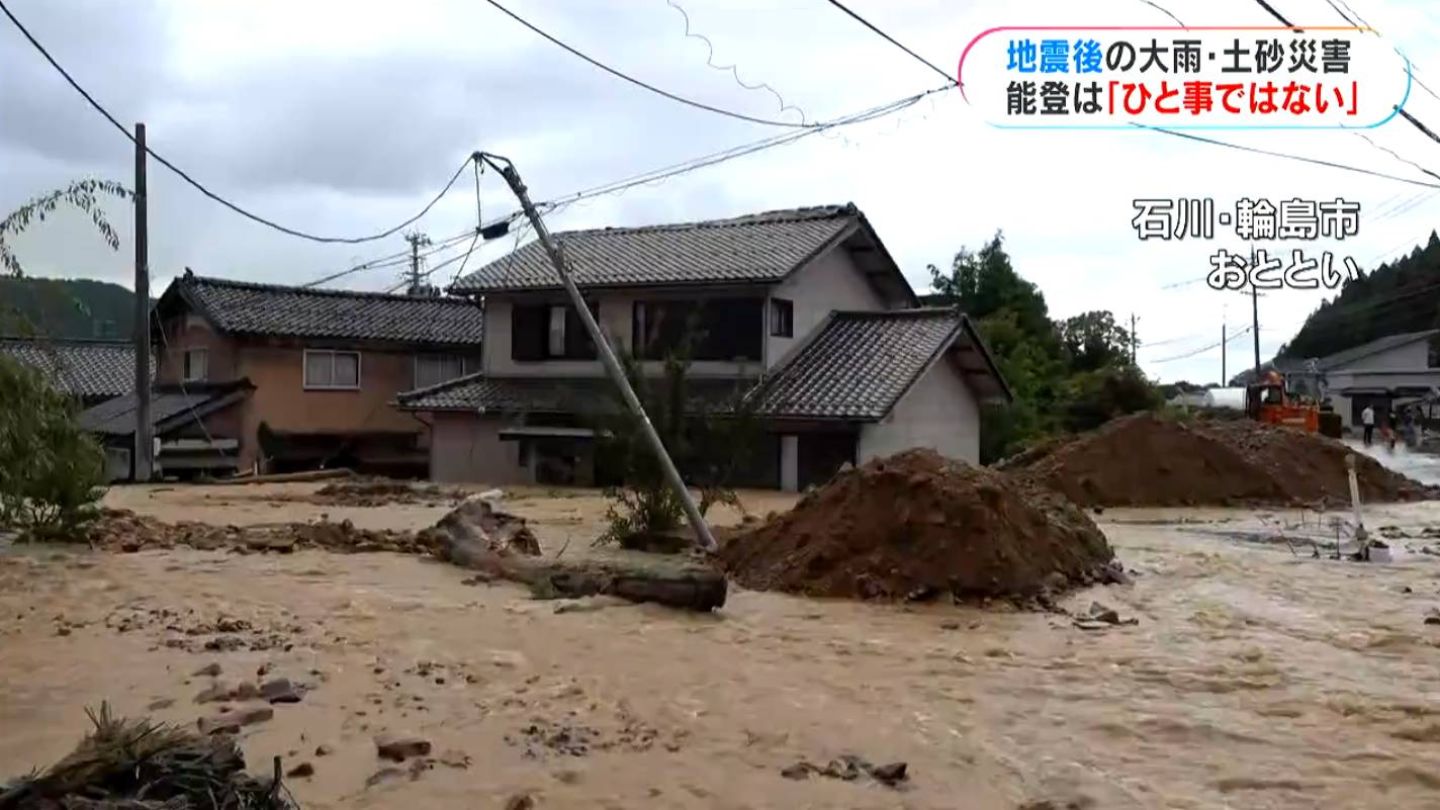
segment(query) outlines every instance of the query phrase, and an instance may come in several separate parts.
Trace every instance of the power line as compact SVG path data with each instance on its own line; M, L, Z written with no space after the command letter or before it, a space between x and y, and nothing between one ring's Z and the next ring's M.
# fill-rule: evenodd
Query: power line
M1372 26L1359 15L1344 0L1340 0L1351 13L1347 16L1336 4L1333 0L1325 0L1343 19L1355 26L1355 19L1378 37L1384 38L1384 35ZM1391 46L1395 53L1405 60L1408 66L1407 72L1411 80L1433 98L1440 100L1440 96L1417 76L1413 62L1406 54L1397 47Z
M1161 6L1152 0L1142 0L1140 1L1160 11L1169 17L1183 28L1188 28L1182 21L1167 9Z
M831 4L845 13L919 62L946 79L955 86L960 86L958 79L910 49L837 0L828 0Z
M1265 0L1255 0L1257 4L1266 10L1270 15L1274 17L1284 25L1298 32L1301 32L1297 27L1282 15L1272 6Z
M1410 184L1423 187L1440 189L1440 184L1380 172L1337 162L1280 152L1228 142L1187 132L1183 132L1132 122L1132 126L1190 140L1283 159L1323 166Z
M593 58L558 39L511 11L496 0L485 0L489 4L541 37L564 50L611 75L673 101L692 107L736 119L758 124L792 128L805 128L815 125L774 120L751 116L702 103L665 90L624 73Z
M376 234L362 237L333 237L321 236L290 228L253 213L215 193L146 145L146 153L204 195L246 218L286 234L315 242L355 244L379 240L394 234L425 216L453 186L468 162L462 164L437 195L417 214L392 228ZM131 142L135 143L135 136L73 78L0 0L0 9L31 44L67 82L76 91L99 113Z
M1329 6L1337 12L1350 26L1361 27L1348 15L1336 4L1335 0L1325 0Z
M1247 334L1251 331L1252 327L1248 326L1235 334L1227 337L1226 339L1186 353L1158 360L1147 361L1153 363L1166 363L1189 358L1218 348L1229 343L1238 338Z
M403 265L410 261L410 251L406 250L391 255L370 260L300 285L301 289L318 286L358 272ZM420 254L422 258L444 249L476 233L476 229L468 229L461 233L443 240L430 250Z
M685 25L685 37L701 40L708 48L707 66L717 70L730 72L736 84L749 91L765 90L772 94L780 105L779 112L783 113L787 110L793 110L800 114L802 124L807 123L807 117L803 109L797 106L788 104L784 98L775 88L764 82L755 85L751 85L742 80L738 73L738 65L734 64L723 66L713 64L714 46L710 39L702 34L691 31L690 17L684 8L674 0L666 0L667 4L682 15Z

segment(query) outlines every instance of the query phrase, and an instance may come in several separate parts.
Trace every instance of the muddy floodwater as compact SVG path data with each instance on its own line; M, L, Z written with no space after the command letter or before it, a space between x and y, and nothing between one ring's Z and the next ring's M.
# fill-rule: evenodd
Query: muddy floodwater
M1333 531L1313 513L1109 510L1096 517L1137 581L1073 594L1064 605L1081 610L1098 599L1139 624L1086 631L1060 615L825 602L737 590L717 616L687 615L656 607L533 600L517 585L474 583L468 571L392 553L247 555L182 550L114 554L50 548L0 550L0 779L46 765L69 752L86 727L84 708L108 699L117 710L187 724L216 713L218 704L194 702L212 679L192 673L218 662L223 682L285 677L306 688L300 702L275 704L273 718L245 727L240 738L252 771L312 763L315 775L287 781L304 808L498 808L526 793L538 808L1017 808L1049 801L1054 808L1440 808L1440 627L1423 621L1440 603L1440 558L1425 553L1424 527L1440 527L1440 503L1367 510L1367 526L1397 526L1394 565L1329 560L1318 539ZM329 516L376 528L415 528L444 513L443 505L335 509L276 498L281 488L116 489L111 502L161 516L239 524ZM534 521L546 552L585 553L604 506L593 493L523 493L511 507ZM785 778L780 771L802 760L822 764L846 754L907 765L909 780L898 789L867 779ZM414 769L377 759L373 738L384 731L413 734L432 742L432 761ZM1318 544L1263 542L1278 531L1313 538ZM785 497L755 496L756 511L785 508Z

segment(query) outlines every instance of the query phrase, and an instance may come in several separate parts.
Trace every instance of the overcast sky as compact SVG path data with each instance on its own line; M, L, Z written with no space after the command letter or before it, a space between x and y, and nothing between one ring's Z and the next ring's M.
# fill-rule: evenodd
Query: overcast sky
M123 122L146 121L151 147L239 204L287 225L328 235L362 235L386 229L416 212L473 149L485 149L513 157L536 198L546 199L782 132L679 105L606 75L551 45L480 0L5 0L61 63ZM955 93L946 92L892 116L570 207L553 217L552 229L684 221L802 205L854 202L865 212L917 290L928 288L927 264L946 265L961 246L977 247L1001 228L1018 271L1041 286L1056 317L1105 307L1124 320L1137 314L1143 368L1162 380L1217 381L1220 350L1196 352L1250 322L1249 299L1196 284L1165 287L1205 276L1210 252L1226 242L1141 243L1130 225L1136 197L1344 197L1362 202L1360 236L1328 247L1368 268L1423 241L1436 223L1436 190L1194 143L1150 132L1003 131L990 127ZM814 120L839 116L934 87L943 80L823 0L677 0L715 47L715 64L735 64L746 83L767 82ZM6 21L0 20L0 210L84 176L132 182L132 146L77 96ZM151 264L156 292L187 266L202 275L296 284L405 247L399 236L363 245L315 245L255 225L206 199L151 162ZM664 0L504 0L511 9L598 59L679 94L758 117L792 117L769 92L743 89L728 73L708 67L706 44L684 36L685 20ZM947 71L976 33L1000 25L1170 25L1170 18L1142 0L1097 1L850 0L848 5ZM108 207L125 240L116 254L73 215L39 225L17 245L21 259L33 275L103 278L130 286L133 244L128 206ZM1350 6L1416 62L1416 75L1440 92L1440 56L1427 65L1440 37L1440 14L1424 0L1348 0ZM1424 180L1434 179L1349 132L1211 132L1236 143L1312 156ZM1322 294L1284 290L1261 299L1261 349L1267 359L1297 328ZM1188 26L1274 24L1254 0L1157 0ZM1398 118L1370 134L1375 143L1440 172L1440 145ZM419 226L437 239L475 224L474 180L468 177ZM1299 26L1344 24L1327 0L1275 0L1274 5ZM512 210L513 199L496 176L486 176L482 195L485 219ZM394 267L352 275L336 285L378 291L399 282ZM1416 89L1406 107L1422 120L1440 127L1440 101ZM1251 362L1248 336L1230 344L1230 374ZM489 243L471 261L489 261L514 247L510 238Z

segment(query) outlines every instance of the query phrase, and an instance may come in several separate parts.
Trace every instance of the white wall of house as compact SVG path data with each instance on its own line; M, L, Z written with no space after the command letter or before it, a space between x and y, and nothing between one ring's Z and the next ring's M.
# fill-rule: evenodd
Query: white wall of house
M1440 368L1430 368L1428 339L1422 339L1356 359L1352 362L1325 371L1326 389L1335 411L1341 415L1345 427L1356 427L1351 398L1338 393L1346 389L1379 389L1440 387Z
M518 441L501 441L498 433L508 422L498 417L483 417L472 413L438 412L430 415L433 427L430 454L430 479L444 483L481 483L499 485L525 484L531 482L531 470L520 465Z
M767 368L775 367L834 311L877 311L889 308L880 292L868 281L847 250L842 247L835 247L796 272L771 291L771 298L790 300L793 306L793 338L770 336L768 304L767 304L765 359Z
M862 426L857 455L860 462L918 447L930 448L942 455L974 464L979 464L979 402L953 363L943 358L918 380L883 421Z
M1331 369L1330 373L1342 371L1346 372L1410 370L1423 370L1428 368L1428 340L1422 339L1359 358L1336 369Z

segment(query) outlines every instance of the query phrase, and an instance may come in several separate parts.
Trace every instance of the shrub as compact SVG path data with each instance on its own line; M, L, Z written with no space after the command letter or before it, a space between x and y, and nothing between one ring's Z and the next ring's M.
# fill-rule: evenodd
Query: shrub
M103 494L105 459L102 449L76 422L74 406L66 397L53 389L39 372L12 359L0 356L0 413L0 526L18 530L23 540L83 541L86 525L98 516L98 500Z

